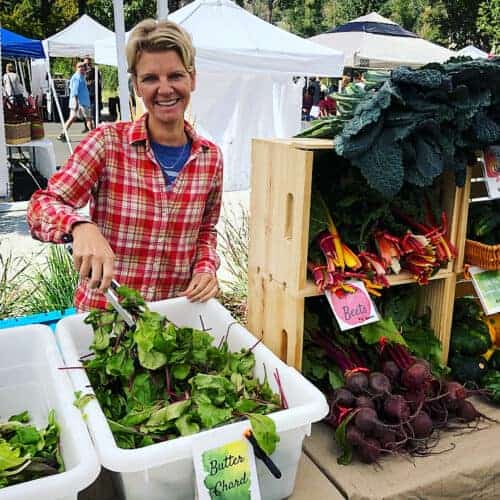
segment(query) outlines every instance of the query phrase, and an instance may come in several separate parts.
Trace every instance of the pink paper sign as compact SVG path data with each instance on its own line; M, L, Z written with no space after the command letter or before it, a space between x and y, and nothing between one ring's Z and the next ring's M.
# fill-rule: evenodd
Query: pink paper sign
M374 322L379 320L378 312L367 291L363 283L356 281L348 284L354 289L354 293L344 293L339 296L329 291L325 292L341 330L348 330L366 324Z

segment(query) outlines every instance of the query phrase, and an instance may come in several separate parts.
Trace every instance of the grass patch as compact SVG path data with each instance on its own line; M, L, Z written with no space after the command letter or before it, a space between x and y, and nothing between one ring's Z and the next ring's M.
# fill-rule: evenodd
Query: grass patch
M220 299L223 304L241 324L245 325L247 321L248 272L249 215L248 211L241 203L236 210L232 209L220 216L223 224L223 230L219 232L218 242L220 251L226 264L230 279L221 279L220 281L222 290Z
M46 260L43 264L35 266L33 276L29 279L33 288L31 307L29 313L33 314L55 310L62 310L73 307L73 301L74 295L78 282L78 275L74 269L72 257L67 252L63 245L50 245L46 258Z

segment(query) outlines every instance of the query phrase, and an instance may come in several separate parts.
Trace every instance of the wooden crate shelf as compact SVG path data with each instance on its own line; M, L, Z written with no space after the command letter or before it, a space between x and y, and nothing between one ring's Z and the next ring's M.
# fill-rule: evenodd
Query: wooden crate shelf
M253 140L252 157L252 181L250 213L248 325L251 331L258 336L262 336L265 344L285 362L300 369L302 360L302 343L305 299L319 295L315 285L307 277L307 267L309 224L314 158L316 152L333 149L333 141L318 139L262 140ZM421 288L421 304L430 306L433 312L431 322L447 356L455 282L455 263L450 263L447 268L442 270L434 276L430 284ZM463 189L456 188L451 177L443 177L441 195L443 207L448 215L449 223L449 239L459 248L463 248L465 235L460 219L464 200ZM408 274L389 276L392 286L415 283Z
M391 286L396 286L410 284L414 284L415 280L410 273L406 272L402 272L397 275L388 275L387 278ZM313 297L318 296L323 294L319 291L315 283L311 280L307 280L306 286L298 291L298 295L305 297ZM443 278L450 274L450 271L446 269L438 271L435 275L430 278L430 280L434 280Z

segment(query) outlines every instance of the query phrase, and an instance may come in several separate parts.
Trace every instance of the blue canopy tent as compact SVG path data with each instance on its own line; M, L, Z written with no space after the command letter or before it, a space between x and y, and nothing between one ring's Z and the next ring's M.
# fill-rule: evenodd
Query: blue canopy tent
M3 28L0 28L0 57L19 59L27 58L36 59L45 59L45 53L41 41L30 39ZM9 189L9 181L7 156L4 132L4 125L3 108L0 104L0 197L7 196Z
M45 59L45 54L41 40L30 39L10 31L4 28L0 28L0 35L1 53L3 57L30 58L36 59L39 58Z

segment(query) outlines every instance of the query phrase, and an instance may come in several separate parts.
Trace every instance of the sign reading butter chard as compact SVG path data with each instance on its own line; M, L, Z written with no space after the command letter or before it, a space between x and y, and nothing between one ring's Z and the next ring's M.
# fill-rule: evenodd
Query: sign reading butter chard
M500 270L484 270L478 267L470 267L469 271L472 277L474 287L482 305L485 315L491 315L500 312Z
M206 439L199 437L193 451L193 456L198 488L198 500L260 500L260 496L254 454L251 445L243 436L243 432L248 425L239 426L238 432L221 432L221 436L211 432Z
M380 317L374 303L368 293L363 282L357 280L353 280L346 283L354 292L347 292L341 291L337 293L327 290L325 292L341 330L343 331L351 329L367 324L379 321Z

